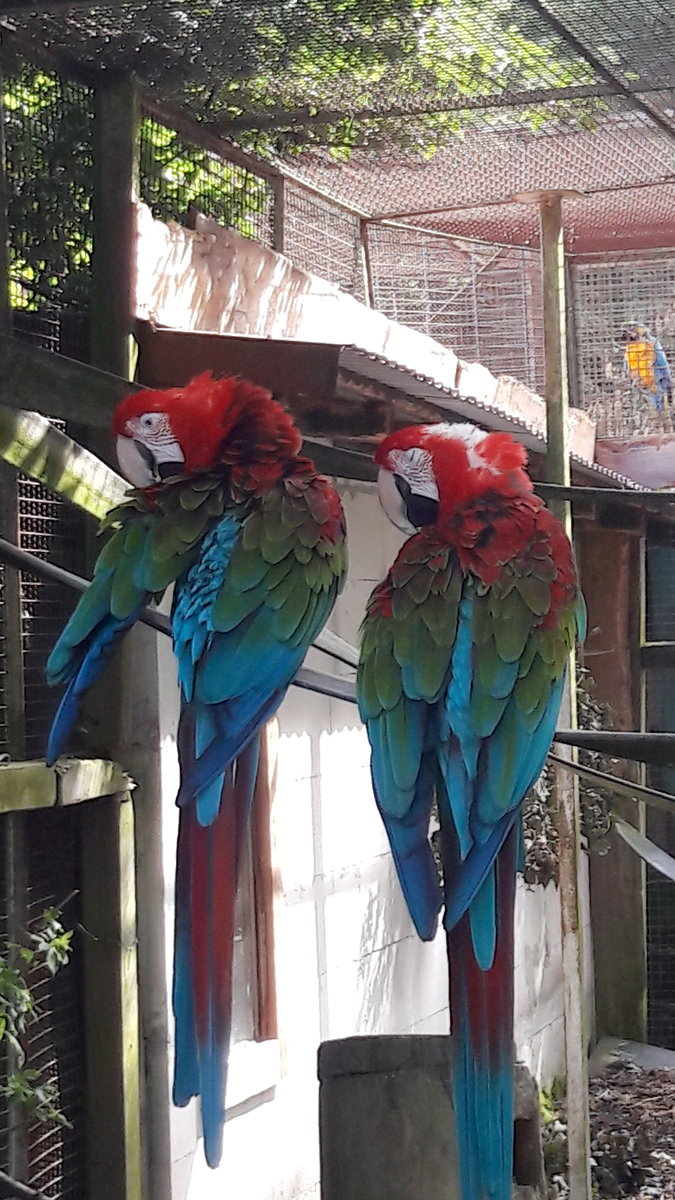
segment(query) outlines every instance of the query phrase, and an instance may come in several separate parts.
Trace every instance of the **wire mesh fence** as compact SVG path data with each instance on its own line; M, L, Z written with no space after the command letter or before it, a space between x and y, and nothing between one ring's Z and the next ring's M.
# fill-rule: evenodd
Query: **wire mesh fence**
M56 71L46 71L14 55L5 63L3 88L10 253L10 298L23 336L51 340L50 348L59 349L59 312L67 308L85 309L89 299L92 230L93 150L93 90L71 80Z
M288 180L285 187L284 226L284 251L295 264L305 270L325 278L361 300L365 299L365 280L360 238L360 222L357 214L348 212L320 196L296 187Z
M273 239L273 191L268 180L194 141L190 141L146 112L141 125L140 150L140 195L159 219L191 224L197 211L262 243L270 245Z
M38 1072L37 1083L54 1086L56 1104L71 1126L32 1118L27 1109L0 1101L0 1160L5 1171L11 1158L10 1145L19 1143L26 1170L21 1175L48 1200L85 1200L85 1064L83 1031L84 1019L82 980L76 952L72 961L54 976L42 966L29 972L27 979L36 1006L37 1022L28 1024L23 1040L27 1069ZM20 813L21 833L15 844L21 847L14 869L25 885L19 895L10 896L11 881L5 871L7 822L0 820L0 936L3 942L8 933L5 916L10 909L17 914L20 927L11 935L24 941L48 907L61 907L68 898L63 919L66 928L72 928L79 918L80 854L77 809ZM6 1077L7 1060L0 1060L0 1069ZM0 1054L6 1044L0 1042Z
M666 250L660 254L634 253L572 264L573 305L573 347L576 370L576 403L590 413L597 422L599 435L619 437L673 431L672 384L667 382L671 362L675 367L675 253ZM659 375L659 347L666 364Z
M28 1045L28 1060L44 1080L57 1088L60 1109L72 1127L52 1123L30 1122L27 1131L28 1168L31 1185L51 1200L82 1200L86 1198L85 1165L85 1060L83 1039L84 1007L80 949L76 942L73 959L53 977L43 968L30 983L39 1009L39 1021L32 1026ZM49 907L60 907L69 898L63 917L65 928L73 928L79 917L78 890L80 886L79 813L72 811L24 814L25 829L27 888L27 921L30 926Z
M9 733L7 715L7 659L5 651L11 639L15 644L22 677L23 709L21 723L20 745L14 747L15 757L39 759L44 756L48 731L58 699L57 693L47 686L44 673L47 656L72 610L73 598L60 587L38 579L26 572L19 572L19 615L18 626L11 621L4 600L4 573L13 568L3 567L3 576L0 582L0 755L9 751ZM11 507L16 509L16 520L19 546L41 558L50 558L58 564L82 573L84 566L84 519L80 514L33 479L0 466L3 476L4 500L12 491ZM63 428L63 422L54 422Z
M447 238L427 231L374 225L368 234L375 306L397 321L414 327L456 351L462 359L481 362L496 373L513 375L538 391L543 385L543 337L539 255L529 250Z

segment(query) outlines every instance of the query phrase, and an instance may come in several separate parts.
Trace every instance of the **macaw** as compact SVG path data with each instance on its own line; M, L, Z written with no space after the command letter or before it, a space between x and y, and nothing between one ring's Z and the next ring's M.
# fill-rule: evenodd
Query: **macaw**
M373 788L408 909L421 939L434 938L442 906L448 943L454 1101L463 1200L510 1200L512 1183L513 933L516 870L521 856L520 814L523 797L540 773L553 736L575 632L583 637L584 613L571 547L561 524L534 494L525 469L526 451L506 433L487 433L467 422L406 428L385 438L375 454L381 503L392 522L409 536L384 580L372 592L364 619L357 683L360 712L370 739ZM430 814L435 797L440 818L443 868L440 874L429 841Z
M646 391L657 410L661 411L668 408L672 400L672 379L668 362L660 341L656 339L645 325L638 323L633 323L626 326L622 332L622 339L625 343L624 358L624 368L626 376L642 390Z
M120 402L112 419L120 468L136 490L103 521L113 532L98 557L91 586L80 601L48 658L48 681L67 684L50 732L47 761L52 764L65 748L83 694L99 675L120 638L137 620L145 605L175 583L171 622L182 701L177 738L181 781L176 801L180 809L176 867L173 1002L175 1025L174 1103L182 1105L199 1096L206 1158L211 1167L220 1161L231 1012L233 929L237 869L253 794L262 726L273 716L311 644L327 620L344 581L346 568L345 522L338 494L300 453L301 437L288 412L264 389L234 378L215 379L207 372L181 388L139 391Z

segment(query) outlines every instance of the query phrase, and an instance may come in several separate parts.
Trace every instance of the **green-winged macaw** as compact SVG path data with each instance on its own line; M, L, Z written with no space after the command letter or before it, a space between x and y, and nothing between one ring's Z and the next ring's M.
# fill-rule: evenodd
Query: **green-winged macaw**
M392 522L409 535L385 579L372 592L363 626L358 685L360 711L369 735L374 794L387 831L403 893L419 936L433 939L443 905L449 952L454 1094L463 1200L510 1200L512 1187L513 937L515 878L520 855L520 814L523 797L540 773L554 733L568 658L576 634L583 637L584 613L571 547L562 525L535 495L525 470L526 452L506 433L486 433L472 424L438 424L404 429L386 438L376 451L380 500ZM430 812L436 797L441 825L443 876L441 880L429 841Z
M261 726L274 714L311 644L327 620L344 581L346 566L344 517L337 492L300 453L301 438L288 412L264 389L233 378L214 379L207 372L180 389L139 391L120 402L112 420L120 468L136 490L103 523L113 531L99 556L91 586L80 601L48 659L48 680L67 685L51 730L47 758L51 764L66 746L82 695L101 672L120 636L134 624L147 602L175 582L171 622L181 695L178 743L181 777L177 801L180 809L175 898L175 941L173 998L175 1025L174 1103L184 1105L194 1096L200 1097L206 1159L212 1167L220 1161L231 1012L233 923L238 860L247 824L257 766Z

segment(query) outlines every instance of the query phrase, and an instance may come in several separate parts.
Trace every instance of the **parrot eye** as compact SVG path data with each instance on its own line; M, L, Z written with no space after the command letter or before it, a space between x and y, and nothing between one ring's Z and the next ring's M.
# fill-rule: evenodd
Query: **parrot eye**
M162 414L156 413L146 413L140 417L139 422L142 427L149 430L155 429L159 424L161 420Z

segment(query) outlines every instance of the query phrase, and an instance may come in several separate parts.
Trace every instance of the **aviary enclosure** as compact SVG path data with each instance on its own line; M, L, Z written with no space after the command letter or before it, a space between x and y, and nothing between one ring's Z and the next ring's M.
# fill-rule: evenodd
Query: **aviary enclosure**
M565 247L569 371L572 403L593 415L600 439L665 438L674 432L672 391L660 406L628 368L626 329L645 326L675 371L675 31L668 5L649 0L499 0L488 9L472 0L445 6L409 3L332 6L181 2L42 5L6 0L1 11L5 193L8 213L11 328L15 337L83 361L90 359L89 316L95 303L91 268L97 147L95 112L103 77L137 74L141 112L136 164L138 195L160 219L188 223L199 210L284 253L297 264L492 370L543 388L543 333L538 200L541 191L561 193ZM52 701L41 682L43 656L71 601L50 585L0 567L0 754L38 759ZM675 532L670 522L655 519L648 525L641 669L644 729L674 729L675 666L662 645L675 643ZM77 570L82 568L83 530L71 512L30 479L3 474L2 532L27 549ZM647 870L648 1040L675 1049L675 886ZM25 1134L33 1187L64 1200L80 1197L78 1132L34 1128ZM60 1086L78 1092L75 978L71 997L52 996L42 1028L46 1056L73 1052ZM43 896L44 863L21 853L21 868L37 904L59 899L77 886L71 862L52 862L53 879ZM649 811L648 829L663 848L675 852L673 819ZM652 770L651 783L675 792L673 772ZM50 835L38 813L31 845ZM13 882L4 874L3 911ZM0 1112L0 1152L8 1120Z

